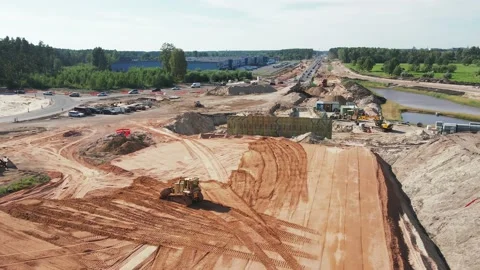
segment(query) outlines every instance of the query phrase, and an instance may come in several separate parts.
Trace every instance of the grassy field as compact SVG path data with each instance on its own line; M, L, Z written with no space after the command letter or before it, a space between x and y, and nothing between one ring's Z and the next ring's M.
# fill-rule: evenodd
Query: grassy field
M0 186L0 197L20 190L32 187L36 185L45 183L51 180L50 179L49 177L45 175L38 175L36 176L31 176L12 182L7 185Z
M400 91L413 93L431 96L436 98L448 100L458 104L474 107L480 108L480 100L478 100L462 97L464 96L457 96L440 93L421 90L415 89L413 88L395 87L390 89ZM362 85L367 88L388 88L384 83L356 80L352 80Z
M453 74L452 81L474 83L480 83L480 76L476 76L475 74L480 68L479 66L473 65L466 66L462 64L453 64L457 66L457 70ZM345 64L345 66L361 74L374 76L388 78L393 77L387 74L382 71L383 64L376 64L373 68L371 72L361 71L358 67L351 64ZM414 77L418 78L422 76L423 72L410 72ZM402 62L401 67L408 71L410 65ZM435 73L435 78L439 79L443 78L443 73Z

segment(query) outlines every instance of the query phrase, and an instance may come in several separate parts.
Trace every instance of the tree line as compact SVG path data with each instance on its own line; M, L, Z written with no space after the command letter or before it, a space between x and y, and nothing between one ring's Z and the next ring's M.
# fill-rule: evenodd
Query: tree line
M336 58L340 59L343 63L350 63L359 59L369 57L376 63L383 63L394 58L403 63L416 64L418 65L423 63L427 65L431 65L435 64L440 65L447 65L451 63L462 63L466 65L474 64L479 66L480 62L480 48L474 46L469 48L443 49L418 49L414 48L410 49L398 49L376 48L361 47L345 48L333 48L329 50L329 58L333 59Z
M41 74L37 73L29 76L27 84L31 87L39 89L58 88L85 89L101 90L127 88L152 88L150 87L160 88L171 87L177 82L173 76L164 69L158 68L131 68L126 72L115 72L107 70L101 70L91 65L84 64L71 67L65 67L56 75ZM226 82L229 80L239 80L252 79L252 73L245 71L231 71L205 70L203 71L197 70L195 71L188 71L185 76L183 81L187 83L200 82Z
M412 72L422 72L424 77L434 78L434 73L444 73L444 78L450 79L458 67L451 63L462 63L465 65L475 65L480 66L480 48L475 46L468 48L459 48L447 50L441 49L397 49L375 48L367 48L363 47L355 48L333 48L329 50L329 59L339 59L343 62L352 64L361 70L371 71L376 63L383 63L382 69L387 74L404 77L413 77ZM410 64L408 69L403 69L399 64L406 63Z

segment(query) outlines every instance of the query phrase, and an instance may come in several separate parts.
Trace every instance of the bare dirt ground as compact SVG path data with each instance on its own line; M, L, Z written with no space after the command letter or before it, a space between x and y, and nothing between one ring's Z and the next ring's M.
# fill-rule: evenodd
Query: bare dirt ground
M20 169L49 173L52 179L49 183L0 197L0 240L0 268L11 269L49 268L68 269L384 269L449 269L442 255L424 231L400 185L386 162L363 145L384 149L385 144L424 140L412 129L405 127L392 134L376 133L335 133L334 140L322 142L327 145L298 144L289 140L246 136L205 139L199 135L183 136L164 128L176 115L190 111L203 112L267 111L285 96L291 85L273 93L247 96L209 96L187 93L177 101L159 102L158 108L128 115L90 117L81 119L56 119L20 124L10 124L0 127L0 154L8 156ZM112 133L119 128L128 128L135 132L148 133L153 141L151 146L129 154L121 155L103 165L95 165L85 159L80 150ZM189 207L159 199L159 192L180 178L198 176L206 201ZM400 161L401 150L384 156ZM207 107L196 109L191 105L198 99ZM64 137L64 133L73 129L78 136Z
M49 106L50 102L48 99L26 95L0 95L0 117L7 116L24 113L40 109Z
M400 80L384 78L380 78L358 74L352 71L344 66L340 62L336 61L337 62L332 62L333 69L331 73L336 76L357 79L361 79L378 82L395 84L400 86L413 87L424 87L441 89L461 91L465 92L465 96L471 98L480 99L480 89L476 88L473 86L459 85L447 84L424 82L418 82L406 80Z
M102 132L83 129L81 137L65 138L57 132L44 134L39 138L26 138L10 143L7 148L23 145L24 151L11 157L19 161L18 166L47 167L62 172L61 176L45 186L3 197L0 201L2 220L0 235L12 244L0 246L1 267L18 269L35 267L80 268L149 268L153 269L188 268L223 268L358 269L389 269L408 268L414 264L426 265L424 261L415 261L413 255L422 254L430 259L425 267L437 267L437 262L429 257L426 249L413 243L405 243L396 223L400 213L388 208L395 199L389 196L381 167L374 154L364 148L340 148L297 144L284 139L217 139L205 140L179 136L146 124L139 124L137 128L148 130L167 141L115 160L111 165L122 169L109 171L84 165L75 149ZM202 176L202 187L206 201L190 208L158 199L159 191L174 179L186 174ZM21 249L27 243L30 249Z

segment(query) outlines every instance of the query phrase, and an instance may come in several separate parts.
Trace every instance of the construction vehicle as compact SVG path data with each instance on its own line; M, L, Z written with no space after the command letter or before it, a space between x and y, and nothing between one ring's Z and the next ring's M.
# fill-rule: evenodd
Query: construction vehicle
M328 85L327 81L328 83L327 79L323 79L322 82L322 87L327 87Z
M205 106L204 105L199 102L201 101L195 101L194 103L194 107L197 108L204 108Z
M380 128L384 132L389 132L393 130L393 124L384 120L383 116L381 116L381 117L375 120L374 121L376 126Z
M160 193L160 199L172 201L180 203L188 206L195 202L199 202L203 201L203 194L201 193L201 189L199 185L199 180L198 176L193 178L185 178L180 180L171 187L163 189Z

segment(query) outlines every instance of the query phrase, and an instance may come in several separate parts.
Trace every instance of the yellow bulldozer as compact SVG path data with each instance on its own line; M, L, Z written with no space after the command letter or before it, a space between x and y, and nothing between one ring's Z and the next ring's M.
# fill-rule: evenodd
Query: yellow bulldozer
M201 193L201 189L199 185L199 180L198 176L193 178L184 178L180 180L171 187L163 189L160 193L160 199L172 201L183 204L187 206L191 205L191 204L203 201L203 194Z

